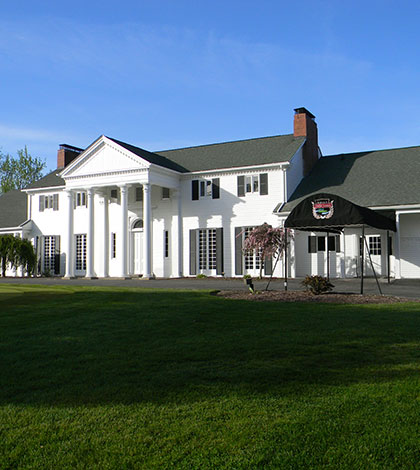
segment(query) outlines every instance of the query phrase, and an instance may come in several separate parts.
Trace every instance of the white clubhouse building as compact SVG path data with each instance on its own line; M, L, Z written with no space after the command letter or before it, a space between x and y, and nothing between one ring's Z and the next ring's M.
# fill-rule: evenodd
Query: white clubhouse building
M175 277L204 275L230 277L259 274L261 260L258 254L248 255L242 252L243 241L250 229L265 222L280 227L291 210L305 196L322 191L340 195L357 204L379 210L396 219L397 232L390 237L385 231L367 229L367 239L372 260L379 275L397 277L420 277L420 147L322 157L318 146L317 127L313 115L303 107L295 110L293 134L282 135L157 152L150 152L102 135L84 150L68 145L61 145L58 152L57 169L21 192L13 191L0 196L0 233L12 233L32 240L38 255L38 272L71 278L76 277ZM353 228L326 241L324 233L296 232L289 251L290 264L287 275L326 274L326 245L329 248L330 277L356 277L360 271L360 228ZM264 273L270 276L275 264L267 259L264 264ZM284 277L284 265L280 262L275 266L274 276Z

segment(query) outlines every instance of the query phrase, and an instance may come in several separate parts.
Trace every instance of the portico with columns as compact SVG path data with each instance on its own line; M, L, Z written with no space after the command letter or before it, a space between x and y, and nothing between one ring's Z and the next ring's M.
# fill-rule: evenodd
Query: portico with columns
M123 278L138 276L147 279L155 277L157 269L159 276L178 277L182 272L181 235L182 226L180 219L181 206L179 197L180 177L178 173L169 169L159 167L120 147L105 136L101 136L77 159L65 168L61 175L65 182L65 191L67 199L66 238L64 242L66 249L65 278L84 276L91 279L98 277L116 277ZM171 271L164 270L163 250L165 231L171 234ZM173 212L173 203L162 198L163 188L173 196L177 206L178 214ZM153 257L153 247L161 239L162 250L155 250L158 256ZM159 234L154 232L154 218L159 229Z

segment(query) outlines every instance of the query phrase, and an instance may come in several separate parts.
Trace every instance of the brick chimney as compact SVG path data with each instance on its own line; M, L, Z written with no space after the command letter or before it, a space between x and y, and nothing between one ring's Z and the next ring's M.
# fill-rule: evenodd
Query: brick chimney
M60 144L57 154L57 169L61 169L65 167L75 159L83 150L82 149L65 144Z
M306 137L306 141L303 147L303 175L306 176L310 173L313 167L316 163L319 157L317 125L315 121L315 116L302 106L301 108L295 108L294 123L294 137Z

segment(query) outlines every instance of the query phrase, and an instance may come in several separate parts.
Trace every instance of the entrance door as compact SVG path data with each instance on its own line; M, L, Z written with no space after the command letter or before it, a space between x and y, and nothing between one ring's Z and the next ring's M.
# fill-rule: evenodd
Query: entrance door
M132 231L133 263L133 274L138 275L143 274L143 231Z
M380 235L366 235L366 239L369 250L372 263L376 273L378 276L382 275L382 241ZM364 249L365 265L365 272L367 276L372 276L374 275L368 253L366 247L365 242L363 245Z

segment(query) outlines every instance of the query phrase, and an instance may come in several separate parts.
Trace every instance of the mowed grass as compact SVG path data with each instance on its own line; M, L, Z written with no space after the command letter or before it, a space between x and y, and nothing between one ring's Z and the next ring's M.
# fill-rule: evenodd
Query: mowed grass
M0 469L312 469L416 469L420 463L420 304L353 305L265 303L221 299L207 292L195 292L105 288L4 286L0 287Z

